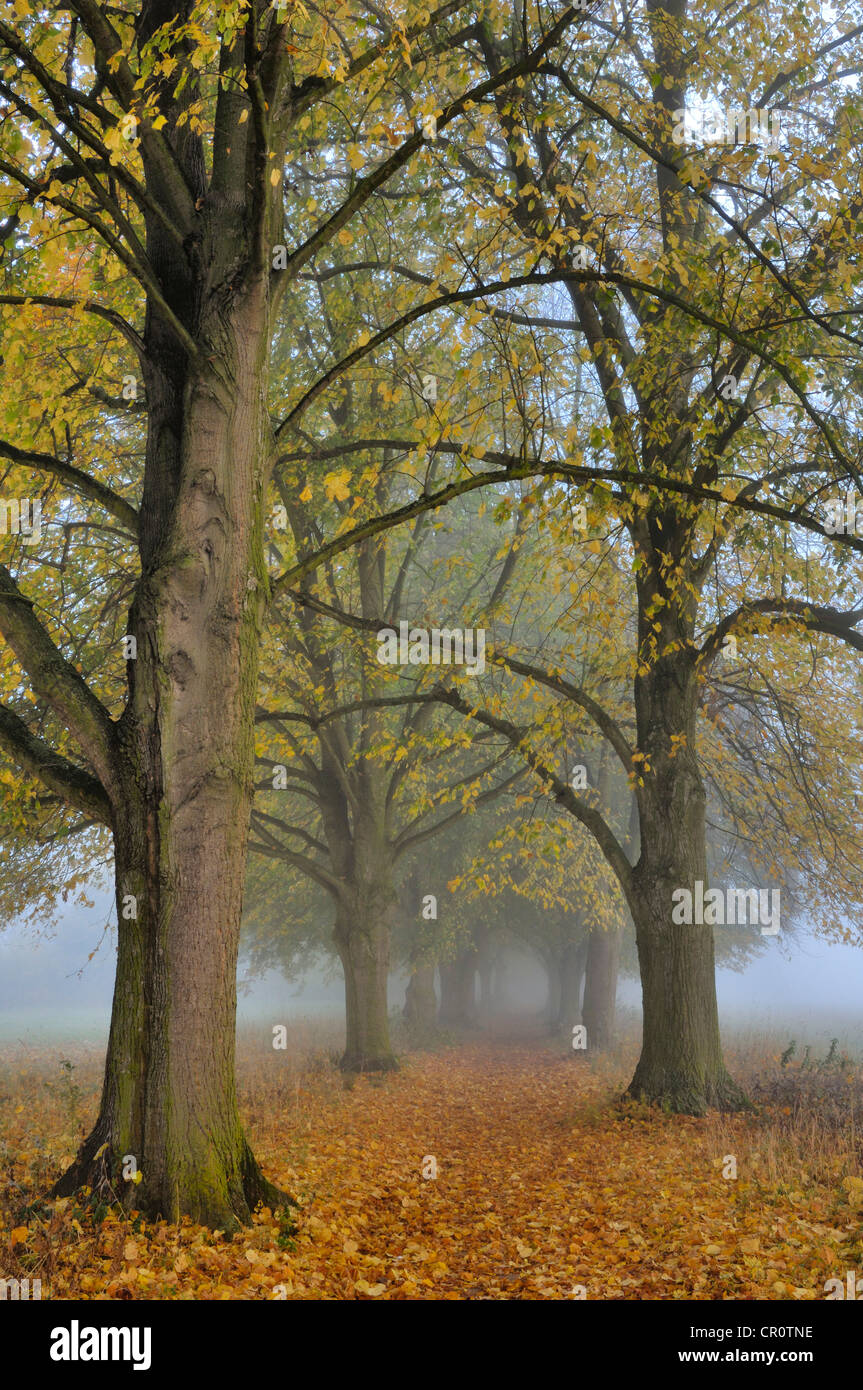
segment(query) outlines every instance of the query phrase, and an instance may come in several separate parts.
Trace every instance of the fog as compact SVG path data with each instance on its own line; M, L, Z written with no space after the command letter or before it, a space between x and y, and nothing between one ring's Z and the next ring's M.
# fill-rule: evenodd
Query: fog
M13 922L0 931L0 1041L31 1041L80 1037L107 1039L114 974L116 933L109 924L114 906L108 894L97 897L92 909L70 911L51 936ZM843 1044L863 1048L863 950L823 939L800 930L792 942L770 937L740 973L723 967L716 970L720 1018L729 1026L747 1025L771 1031L787 1028L806 1029L810 1041L838 1036ZM337 962L325 962L291 981L274 971L248 982L242 956L238 976L239 989L238 1026L324 1016L343 1017L344 1003L341 970ZM514 1007L528 1016L540 1013L546 996L546 975L538 961L525 954L513 957L508 982ZM638 979L620 978L618 1004L636 1010L641 1006ZM390 1008L400 1009L407 977L394 969L390 982Z

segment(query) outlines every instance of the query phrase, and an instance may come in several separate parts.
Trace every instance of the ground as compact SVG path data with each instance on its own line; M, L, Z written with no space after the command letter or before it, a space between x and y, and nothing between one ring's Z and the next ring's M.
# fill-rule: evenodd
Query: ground
M71 1199L28 1208L67 1161L95 1106L100 1068L96 1052L25 1048L0 1054L0 1277L41 1278L43 1298L138 1299L822 1299L826 1280L863 1266L863 1154L858 1134L862 1078L838 1056L817 1072L768 1052L736 1059L759 1103L753 1115L691 1119L617 1102L635 1054L628 1044L607 1060L591 1061L537 1036L508 1039L499 1035L406 1054L397 1073L345 1083L325 1048L297 1043L286 1054L250 1038L241 1049L240 1084L245 1122L265 1172L301 1202L294 1219L259 1211L252 1227L230 1240L193 1226L150 1225L100 1210L100 1221Z

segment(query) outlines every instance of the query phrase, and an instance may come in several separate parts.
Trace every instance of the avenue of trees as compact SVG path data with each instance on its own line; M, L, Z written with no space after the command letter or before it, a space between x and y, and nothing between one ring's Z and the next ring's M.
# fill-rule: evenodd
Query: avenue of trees
M331 931L346 988L346 1070L391 1068L386 981L394 960L409 972L408 1013L419 1027L434 1024L434 966L440 967L442 1021L463 1022L488 1000L499 943L521 939L548 964L552 1025L586 1024L590 1048L609 1044L621 956L640 971L644 1034L630 1093L686 1114L747 1103L723 1062L715 988L716 934L725 959L755 949L759 934L672 920L674 893L698 884L782 890L782 920L850 937L860 899L861 553L853 500L860 493L863 8L711 4L672 0L413 4L150 0L129 7L19 0L0 7L1 392L0 727L3 911L41 913L99 873L115 878L118 970L99 1119L57 1191L118 1191L122 1155L137 1156L139 1210L231 1228L261 1201L279 1202L241 1132L234 1077L236 975L242 920L264 959L301 964ZM404 624L483 640L481 662L433 665L427 653L383 661L380 632ZM680 137L680 111L743 114L724 141ZM781 135L767 145L746 115L781 115Z

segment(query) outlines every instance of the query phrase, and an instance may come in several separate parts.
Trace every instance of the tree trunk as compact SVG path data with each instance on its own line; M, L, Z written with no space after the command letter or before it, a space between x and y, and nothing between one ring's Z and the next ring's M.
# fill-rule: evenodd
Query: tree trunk
M441 996L439 1020L442 1025L460 1027L474 1026L476 1019L475 980L476 968L476 951L472 950L462 953L455 961L440 964Z
M613 1045L614 1026L620 947L620 929L596 930L591 932L588 940L582 1020L587 1030L587 1053L607 1050Z
M503 1010L510 1008L512 1003L509 963L506 951L502 949L495 957L493 977L493 998L496 1009Z
M639 788L640 857L632 873L629 903L635 922L643 998L643 1050L628 1091L634 1096L655 1101L678 1113L701 1114L712 1106L727 1109L745 1105L745 1097L725 1069L719 1035L712 927L672 924L673 892L681 887L693 891L696 880L706 881L705 796L695 749L697 690L693 648L681 650L680 630L691 630L691 615L679 616L676 626L664 607L661 631L655 638L648 618L652 594L640 593L640 641L644 650L656 643L662 655L643 666L635 681L638 746L648 765Z
M414 966L406 991L404 1010L404 1018L414 1032L419 1035L428 1035L436 1029L437 1001L434 979L434 964L419 964Z
M494 952L493 939L488 927L480 923L474 927L474 941L476 948L476 968L479 980L479 995L477 1007L477 1020L483 1024L489 1023L492 1011L492 976L494 960Z
M264 432L268 341L265 276L232 301L223 296L198 325L204 356L194 367L181 363L167 342L148 378L148 464L141 515L142 574L129 617L138 655L127 663L130 698L117 730L117 784L113 802L119 946L109 1048L99 1117L76 1162L56 1186L61 1195L87 1183L99 1194L121 1193L128 1205L175 1223L182 1215L226 1230L247 1219L256 1202L279 1197L257 1168L240 1126L234 1078L236 970L251 798L257 669L267 577L264 565L263 515L268 455ZM143 1180L124 1184L119 1174L125 1156L133 1155Z
M493 960L489 953L481 953L478 967L479 981L479 1016L483 1023L488 1023L491 1018L493 1010L492 980L493 968Z
M390 1045L387 991L388 984L390 936L388 904L362 901L357 894L350 905L341 905L337 911L334 938L344 970L346 1005L346 1046L340 1064L342 1071L358 1073L395 1070L398 1064Z
M571 1036L573 1027L581 1020L581 986L585 968L586 948L584 943L574 944L570 943L563 952L561 974L560 1001L557 1021L559 1033Z
M551 951L547 951L542 958L547 975L548 983L547 999L544 1011L550 1033L557 1033L560 1023L562 996L562 958Z
M439 966L440 986L440 999L438 1019L441 1026L457 1026L459 1022L459 1009L458 968L456 962L441 962Z
M478 956L476 951L472 949L460 956L458 964L459 969L458 982L460 1005L460 1013L464 1026L475 1027L477 1023L476 976Z

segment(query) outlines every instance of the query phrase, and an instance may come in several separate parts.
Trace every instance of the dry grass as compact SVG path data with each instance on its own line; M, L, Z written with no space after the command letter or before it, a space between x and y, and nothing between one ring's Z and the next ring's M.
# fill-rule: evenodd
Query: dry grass
M836 1186L863 1177L863 1066L836 1043L819 1047L757 1035L733 1041L727 1052L729 1066L757 1108L749 1116L733 1118L714 1116L711 1123L716 1146L737 1142L738 1161L744 1161L753 1181L761 1190L797 1191L812 1184Z

